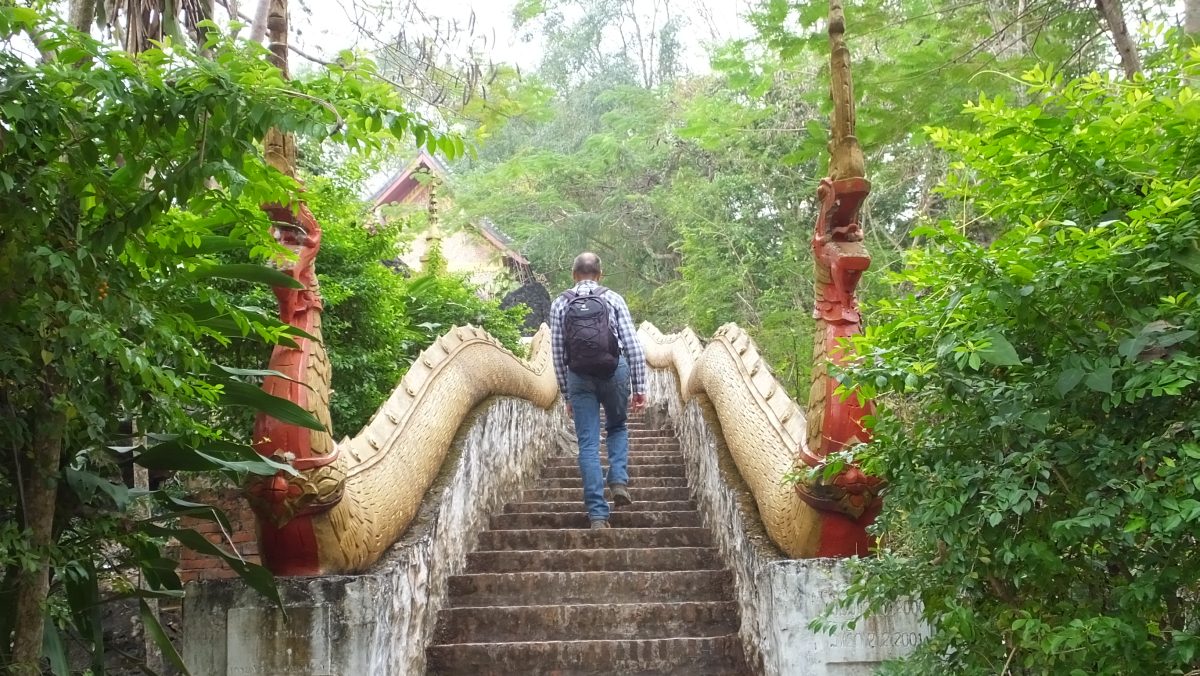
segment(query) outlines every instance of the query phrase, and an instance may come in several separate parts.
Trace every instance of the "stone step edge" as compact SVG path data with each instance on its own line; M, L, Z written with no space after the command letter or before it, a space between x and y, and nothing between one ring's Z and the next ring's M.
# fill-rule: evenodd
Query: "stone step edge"
M630 575L640 577L676 577L691 573L701 573L707 576L731 578L732 574L728 568L719 568L690 571L528 571L501 573L486 572L474 573L468 572L450 576L450 579L461 578L494 579L498 581L502 578L514 576L534 576L567 578L598 577L609 577L620 574Z
M658 511L621 512L619 507L611 512L612 514L663 515L674 515L693 514L699 511L697 509ZM491 518L506 517L520 517L531 518L535 516L541 516L552 515L556 517L564 516L565 512L552 512L524 512L502 513L493 514ZM500 530L507 531L524 529L496 528L490 528L487 530ZM531 528L527 530L539 530L541 529ZM539 503L544 501L534 501L532 502ZM581 513L584 511L581 506Z
M684 462L638 462L637 465L630 465L630 469L637 467L637 468L646 467L682 467ZM570 467L574 469L575 465L567 465L564 461L563 465L545 465L541 467ZM600 467L608 467L608 462L601 462ZM571 460L575 460L578 462L573 456Z
M489 606L447 607L438 610L440 629L462 617L478 613L515 616L528 613L538 615L560 611L583 614L594 617L620 616L629 611L648 614L681 614L691 610L729 611L735 630L740 619L736 600L721 601L672 601L613 603L582 603L576 602L552 605L511 605ZM652 640L675 638L702 638L723 637L731 634L688 634L685 626L680 634L643 639L633 638L558 639L532 640L497 640L469 643L434 642L429 646L475 645L560 642Z
M607 608L620 609L628 607L666 607L679 608L693 606L717 606L732 607L736 612L737 608L737 602L733 600L725 601L660 601L617 603L586 603L576 602L546 605L516 605L484 606L447 606L440 609L438 613L460 613L494 608L509 611L545 612L549 608L569 608L592 609Z
M714 554L718 553L716 546L704 547L654 546L650 547L626 547L571 549L528 549L510 550L478 549L469 554L492 553L517 554L543 554L549 551L568 551L582 555L597 552L633 552L638 551L645 552L656 551L682 553L688 553L692 551L706 551ZM519 573L540 572L621 572L619 571L545 571L527 570ZM707 571L712 570L724 570L724 566L718 561L719 568L690 568L685 570ZM526 530L570 530L568 529L522 529ZM655 571L640 571L632 570L626 572L657 572ZM635 529L631 528L626 530L644 531L644 528ZM665 572L683 572L679 571L662 571ZM509 574L507 573L493 573L497 574Z
M550 644L562 644L568 648L570 644L621 643L661 643L683 641L723 641L732 640L741 641L736 631L731 633L712 636L681 636L641 639L595 639L561 640L508 641L470 643L446 643L434 644L429 647L445 648L460 647L465 648L485 646L519 647ZM594 605L592 604L576 604L580 605Z
M542 500L534 500L532 501L514 501L505 504L503 508L505 514L519 513L575 511L585 511L585 507L582 501ZM699 508L694 500L634 500L631 506L643 506L668 503L676 503L684 509L656 510L638 508L633 510L628 507L616 507L613 511L626 510L630 511L693 511ZM553 509L534 510L532 508L526 511L507 511L515 506L553 506Z
M656 529L638 528L612 527L594 532L599 533L609 533L613 535L597 535L597 537L616 539L629 536L620 533L635 534L640 537L648 533L661 532L668 536L672 534L701 536L706 535L711 536L711 531L701 526L663 526ZM503 529L482 531L486 533L502 533L506 537L513 537L512 534L527 532L536 534L542 537L549 537L555 533L592 533L591 529L579 528L533 528L529 529ZM487 549L478 551L564 551L559 549L525 550ZM573 539L570 535L564 539ZM652 549L657 547L643 547L648 549Z
M524 531L534 531L545 534L547 531L570 532L579 532L583 531L590 532L588 528L527 528L525 529L486 529L481 532L494 532L507 534L516 533ZM660 526L656 530L669 531L701 531L708 532L708 529L702 526ZM608 532L619 532L624 531L635 532L641 535L652 529L641 527L630 527L613 526L603 531Z

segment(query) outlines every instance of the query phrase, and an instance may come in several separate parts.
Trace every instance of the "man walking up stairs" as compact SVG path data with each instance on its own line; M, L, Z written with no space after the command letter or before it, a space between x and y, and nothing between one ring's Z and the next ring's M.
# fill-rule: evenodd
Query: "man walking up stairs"
M450 578L448 606L440 612L433 645L427 650L429 674L638 674L703 676L749 674L738 635L739 622L730 571L724 569L689 492L678 442L671 431L649 428L637 417L629 422L629 475L632 504L613 510L609 528L589 529L589 519L578 510L582 484L573 456L550 457L536 483L491 519L489 531L482 532L478 551L468 555L467 573Z
M645 402L645 363L643 351L627 304L619 294L600 285L603 275L600 258L595 253L583 252L575 258L572 268L574 286L560 295L552 304L550 325L554 367L561 394L566 403L566 411L574 420L579 448L578 464L583 483L583 500L593 529L607 528L610 508L603 495L606 482L617 506L628 506L633 499L629 493L627 415L639 412ZM608 469L602 473L599 459L601 408L606 418Z

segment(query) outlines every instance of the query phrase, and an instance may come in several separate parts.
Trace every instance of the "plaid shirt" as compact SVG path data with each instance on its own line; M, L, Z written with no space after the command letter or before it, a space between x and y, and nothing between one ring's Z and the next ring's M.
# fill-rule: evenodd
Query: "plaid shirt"
M643 349L632 320L631 314L623 297L610 289L605 296L608 306L610 325L615 327L618 343L622 353L625 357L630 371L632 394L645 394L646 369ZM567 374L568 370L563 329L563 320L567 306L567 301L561 293L554 301L551 308L551 320L552 356L559 387L565 401L569 398L567 383ZM599 283L593 280L584 280L574 285L573 290L580 295L591 295Z

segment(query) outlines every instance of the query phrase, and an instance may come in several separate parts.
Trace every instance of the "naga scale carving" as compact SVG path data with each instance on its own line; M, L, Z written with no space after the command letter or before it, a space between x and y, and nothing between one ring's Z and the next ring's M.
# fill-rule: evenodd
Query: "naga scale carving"
M812 437L804 410L792 400L765 362L750 336L734 323L720 327L705 346L691 329L665 336L652 324L645 322L638 328L649 367L674 370L678 375L682 401L704 396L718 417L724 442L755 500L760 518L768 535L785 554L794 558L867 555L871 544L864 531L869 514L856 517L822 503L815 504L784 481L801 464L808 466L818 455L810 450L808 439Z

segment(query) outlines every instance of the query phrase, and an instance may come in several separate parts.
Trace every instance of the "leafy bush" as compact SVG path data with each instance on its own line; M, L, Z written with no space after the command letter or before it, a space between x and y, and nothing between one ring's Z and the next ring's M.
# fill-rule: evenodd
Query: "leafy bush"
M411 360L405 358L405 345L421 338L421 331L414 328L406 314L405 280L381 263L396 257L396 240L392 228L374 232L364 227L366 206L356 196L357 185L323 178L307 179L312 208L323 228L322 246L316 261L316 268L325 305L323 316L323 335L331 363L333 393L330 404L335 438L355 435L378 406L396 386Z
M978 131L932 130L933 139L959 158L943 192L1001 235L986 247L963 236L970 221L938 224L919 233L928 239L896 278L911 294L875 305L867 335L857 342L865 361L850 376L860 394L880 397L872 443L856 452L867 468L890 482L878 531L903 535L903 544L858 563L850 600L878 607L906 594L922 599L933 637L896 671L904 673L1040 673L1073 674L1183 673L1200 667L1200 546L1200 247L1200 94L1183 84L1200 69L1200 49L1144 79L1121 83L1096 74L1069 83L1035 68L1024 76L1033 104L1017 107L987 98L968 107Z

